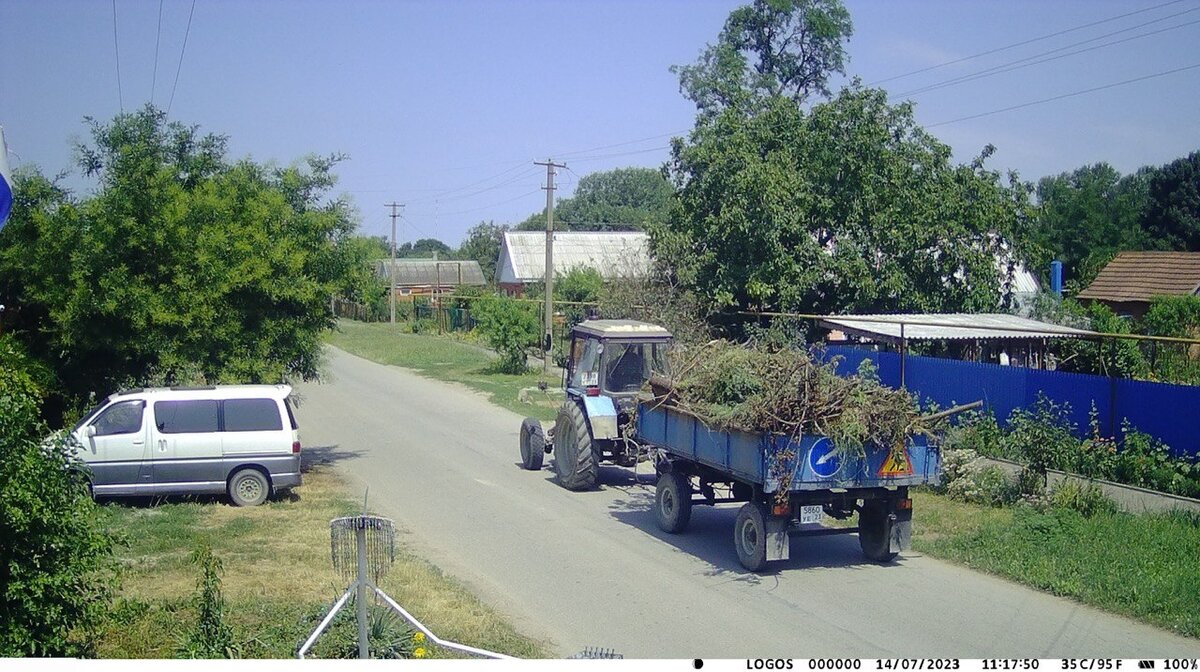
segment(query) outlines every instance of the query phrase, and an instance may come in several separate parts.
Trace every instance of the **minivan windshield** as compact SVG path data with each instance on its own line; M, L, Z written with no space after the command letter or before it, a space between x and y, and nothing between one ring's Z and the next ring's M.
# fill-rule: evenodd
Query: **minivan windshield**
M79 430L104 407L108 404L111 398L106 398L106 399L81 416L80 420L75 424L70 433L74 433Z

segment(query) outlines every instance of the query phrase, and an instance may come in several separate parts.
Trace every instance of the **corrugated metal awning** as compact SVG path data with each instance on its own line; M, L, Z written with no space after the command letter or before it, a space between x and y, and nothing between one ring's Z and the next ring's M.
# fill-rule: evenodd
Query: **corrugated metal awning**
M820 325L826 328L837 329L847 333L882 340L961 340L1075 338L1099 336L1096 332L1057 325L1008 314L977 314L954 313L950 314L890 314L825 316L820 319Z

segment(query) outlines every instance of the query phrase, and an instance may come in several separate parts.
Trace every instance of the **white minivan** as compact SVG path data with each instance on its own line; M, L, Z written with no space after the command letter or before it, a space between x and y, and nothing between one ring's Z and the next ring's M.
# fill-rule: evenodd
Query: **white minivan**
M287 385L233 385L196 388L153 388L124 391L111 396L83 417L71 432L79 444L79 457L90 466L93 495L135 495L225 493L240 507L263 503L273 492L301 485L301 449L298 427L288 398L293 389Z

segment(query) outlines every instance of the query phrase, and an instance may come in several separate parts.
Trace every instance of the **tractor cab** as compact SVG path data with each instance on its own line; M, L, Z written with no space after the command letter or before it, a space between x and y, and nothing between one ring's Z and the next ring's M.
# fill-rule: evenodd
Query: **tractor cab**
M653 373L669 374L667 350L672 340L672 334L661 326L632 320L587 320L572 328L568 361L564 374L565 399L553 427L547 430L536 418L525 418L520 431L520 448L523 468L541 470L544 454L554 453L554 467L560 484L571 490L589 489L596 484L599 463L609 462L624 466L634 466L640 458L638 445L623 435L636 403L636 397Z
M670 332L660 326L631 320L589 320L576 325L572 330L568 362L565 374L565 387L569 397L609 397L617 399L633 399L649 379L652 372L667 373L666 351L672 340Z

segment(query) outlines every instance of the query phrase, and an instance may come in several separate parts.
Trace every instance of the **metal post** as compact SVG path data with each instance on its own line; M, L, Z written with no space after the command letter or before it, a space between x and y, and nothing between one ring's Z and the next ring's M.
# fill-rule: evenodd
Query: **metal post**
M369 659L368 620L368 612L367 603L370 582L368 577L366 535L365 525L360 521L356 531L357 557L357 618L359 659Z
M905 326L903 322L901 322L900 327L900 389L905 389L905 376L907 347L905 335Z

